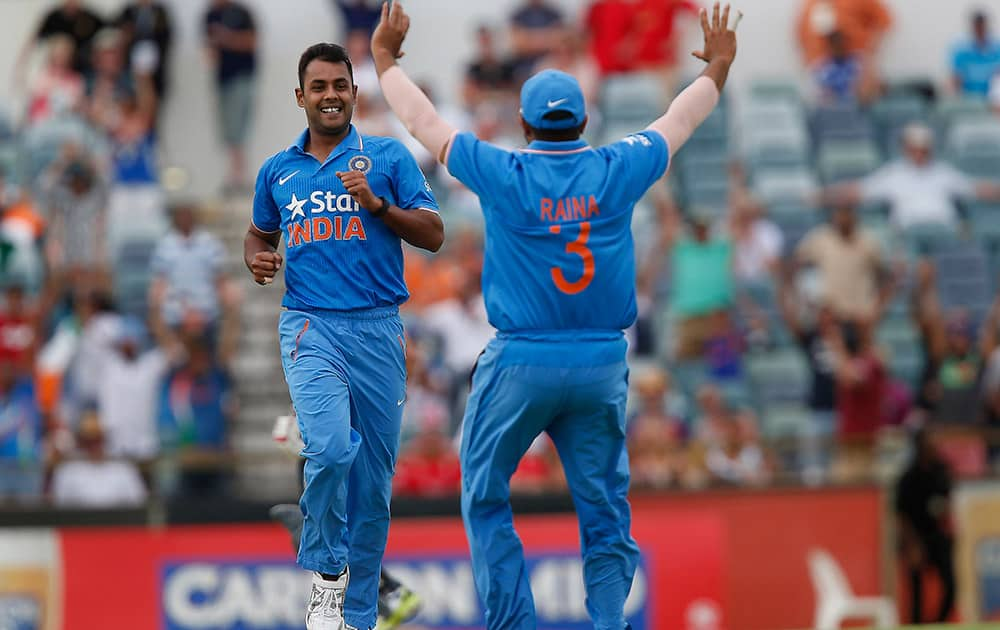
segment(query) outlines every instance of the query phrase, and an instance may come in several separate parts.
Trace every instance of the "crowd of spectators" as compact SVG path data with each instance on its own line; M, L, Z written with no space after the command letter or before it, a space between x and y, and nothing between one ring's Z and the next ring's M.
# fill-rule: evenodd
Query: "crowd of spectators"
M684 191L682 164L639 205L637 219L639 321L629 334L634 365L627 436L636 488L703 487L710 484L757 485L784 479L847 481L872 475L886 430L937 424L988 427L1000 423L1000 356L995 349L1000 307L993 298L997 267L986 250L989 290L966 302L945 250L910 245L909 234L931 228L960 240L971 223L967 205L1000 201L1000 186L952 162L944 129L928 116L887 139L877 162L851 178L826 179L796 200L821 220L791 230L760 186L759 165L732 147L721 166L724 193L714 204L695 200ZM66 0L45 16L17 62L25 106L17 119L17 152L2 150L0 364L0 499L48 496L59 504L139 504L152 492L210 495L224 490L232 421L238 417L236 386L229 375L239 336L240 292L225 272L226 248L199 221L203 203L168 195L160 180L158 126L170 98L172 15L164 2L135 0L113 16L93 12L78 0ZM477 356L492 334L481 296L482 226L476 199L409 138L382 101L367 46L380 3L363 0L336 0L360 93L355 123L367 133L401 136L432 180L449 231L446 246L436 257L405 250L410 302L406 305L408 389L395 491L402 494L454 495L460 487L457 451L466 394ZM541 68L560 68L578 76L591 109L591 136L596 142L617 113L604 107L607 85L638 78L654 86L649 109L659 111L680 85L677 44L695 23L697 5L686 0L596 0L575 16L544 0L527 0L502 24L479 24L456 103L441 110L452 122L504 147L523 143L511 117L522 80ZM802 0L795 28L811 84L797 87L809 110L841 107L867 115L897 88L877 73L881 45L894 18L880 0ZM247 190L246 142L253 127L258 40L254 13L236 0L207 0L201 30L214 67L219 136L227 161L226 191ZM903 86L932 112L936 103L958 98L1000 101L1000 43L991 35L988 13L971 16L970 36L952 51L952 83L943 87L924 82ZM517 492L560 490L565 484L553 446L544 436L531 446L512 482ZM912 360L903 366L896 334L903 329ZM996 451L983 440L981 473ZM183 464L162 475L164 458Z

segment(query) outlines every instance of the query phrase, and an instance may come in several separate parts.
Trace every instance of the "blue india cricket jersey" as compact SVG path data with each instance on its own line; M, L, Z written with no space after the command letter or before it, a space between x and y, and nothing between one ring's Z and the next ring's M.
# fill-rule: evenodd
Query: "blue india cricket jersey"
M479 140L469 133L459 133L453 140L446 164L450 172L479 196L486 222L486 244L482 285L490 322L498 331L624 330L636 319L634 246L630 227L634 204L666 171L670 154L665 140L658 132L644 131L602 148L592 148L583 141L557 142L536 141L520 151L507 151Z
M295 310L321 309L347 311L402 304L409 296L404 282L401 239L378 218L359 206L347 192L336 175L338 171L365 170L372 192L400 208L437 210L438 206L423 174L407 149L397 139L362 135L352 126L350 133L322 164L305 150L309 131L304 131L293 145L268 159L258 172L253 207L253 225L265 233L281 233L286 243L285 268L286 292L282 305Z

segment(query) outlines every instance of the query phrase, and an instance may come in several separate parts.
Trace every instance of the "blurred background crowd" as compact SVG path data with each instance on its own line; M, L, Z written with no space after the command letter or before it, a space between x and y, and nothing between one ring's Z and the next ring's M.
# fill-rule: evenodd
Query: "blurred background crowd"
M972 13L947 54L951 82L879 76L881 45L895 18L879 0L801 0L794 29L809 81L760 79L737 99L728 94L636 210L634 230L638 256L639 320L630 331L632 370L628 441L636 490L786 483L823 484L893 479L902 471L915 429L928 427L953 475L977 477L1000 470L1000 300L1000 40L991 29L998 12ZM288 410L274 336L279 288L255 288L242 270L241 249L256 168L245 152L254 126L259 47L255 11L237 0L205 0L200 32L212 72L220 155L227 168L218 190L237 203L231 207L186 192L182 170L162 167L160 122L178 72L170 64L175 19L168 2L138 0L106 14L78 0L53 3L14 61L17 97L0 118L0 500L91 506L140 505L149 497L268 493L268 471L297 469L270 444L270 420ZM544 0L527 0L503 22L481 24L470 34L476 43L456 96L431 94L447 119L502 147L520 147L516 102L521 81L540 68L559 68L578 76L590 104L590 142L610 142L653 121L690 78L679 71L683 34L697 28L697 5L686 0L597 0L571 13ZM477 200L407 136L382 101L367 43L380 5L364 0L336 0L343 30L330 38L349 47L359 94L355 123L366 134L399 136L419 159L438 197L447 229L446 246L434 257L407 248L408 393L395 491L398 495L453 496L460 490L457 439L471 370L491 334L480 291L482 227ZM513 478L517 493L557 492L565 485L553 447L540 437Z

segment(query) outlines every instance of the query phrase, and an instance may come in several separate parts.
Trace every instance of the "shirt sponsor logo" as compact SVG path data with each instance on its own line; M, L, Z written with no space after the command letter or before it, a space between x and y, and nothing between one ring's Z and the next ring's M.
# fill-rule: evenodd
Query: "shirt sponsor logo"
M286 228L286 247L296 247L306 243L312 243L330 240L368 240L361 217L357 214L362 210L359 204L349 194L318 190L311 193L308 197L300 199L295 194L291 195L290 202L283 207L291 212L290 221ZM333 217L318 216L332 212ZM351 212L353 216L344 216Z

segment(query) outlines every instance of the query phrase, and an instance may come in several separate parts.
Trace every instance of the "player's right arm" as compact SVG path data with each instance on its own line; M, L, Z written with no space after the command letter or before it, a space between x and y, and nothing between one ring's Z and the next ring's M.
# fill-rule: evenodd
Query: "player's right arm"
M244 242L244 262L256 282L262 285L270 284L282 264L282 257L277 251L281 236L280 226L281 220L280 212L271 194L272 160L268 160L261 168L258 174L254 195L252 217Z
M414 138L442 163L446 162L448 146L458 130L439 116L433 104L396 63L403 54L401 47L409 28L410 19L398 0L393 2L390 10L388 2L383 4L381 19L371 38L371 50L384 97L392 110Z
M709 64L700 76L674 99L666 113L650 125L649 129L658 132L666 139L670 152L675 155L697 128L711 113L715 107L727 79L730 67L735 58L737 48L735 31L729 28L730 6L726 6L720 17L720 4L716 1L710 23L706 10L701 10L700 15L704 38L704 49L691 54Z

